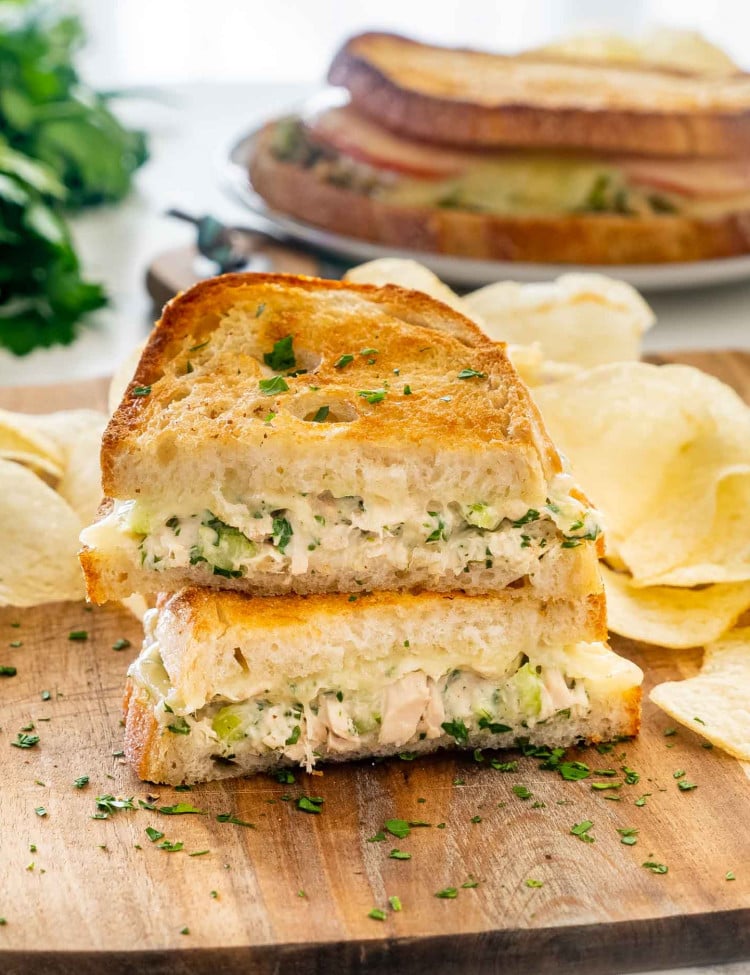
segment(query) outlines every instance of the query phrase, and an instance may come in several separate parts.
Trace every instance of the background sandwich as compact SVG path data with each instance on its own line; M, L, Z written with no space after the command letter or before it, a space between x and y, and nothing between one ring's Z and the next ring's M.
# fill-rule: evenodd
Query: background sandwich
M704 259L743 253L750 249L746 215L750 205L750 77L741 73L708 76L643 64L610 64L539 52L514 57L431 46L388 34L368 33L349 39L331 64L329 80L349 92L337 105L272 122L258 136L250 162L251 183L273 208L340 233L398 247L488 259L590 264L644 263Z

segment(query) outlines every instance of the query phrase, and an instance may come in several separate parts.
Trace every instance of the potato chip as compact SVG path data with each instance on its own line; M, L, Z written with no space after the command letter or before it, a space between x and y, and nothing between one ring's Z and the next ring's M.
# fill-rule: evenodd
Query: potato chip
M54 442L39 429L30 415L0 410L0 458L19 462L43 475L53 482L62 475L64 460L61 450Z
M654 645L677 649L700 646L717 639L732 626L750 606L750 582L711 585L700 589L661 587L637 588L631 585L629 575L611 570L601 565L607 598L608 626L611 631L631 639Z
M404 288L420 291L448 305L463 314L472 317L463 300L434 274L431 270L415 261L407 259L391 258L380 258L349 269L344 276L345 281L361 284L371 284L379 286L391 284Z
M750 527L747 514L750 485L750 410L735 392L723 383L691 367L624 363L598 367L561 382L533 390L552 439L568 457L578 482L605 516L608 553L621 560L631 572L634 585L669 584L693 585L750 579Z
M60 445L64 455L64 468L62 476L56 486L58 494L65 499L77 514L83 526L93 521L103 497L101 485L100 460L101 440L107 420L105 415L96 411L83 409L60 412L40 417L46 432Z
M707 646L700 674L687 680L665 682L651 689L650 699L675 720L688 727L738 759L750 761L750 626L729 631L722 640Z
M464 305L487 334L496 341L524 344L539 341L545 360L587 368L610 362L639 359L642 334L655 323L652 311L637 291L628 284L596 274L566 274L552 282L525 284L501 281L464 296Z
M57 601L82 599L84 595L83 577L77 557L81 524L79 517L61 497L39 477L21 464L0 459L0 490L3 500L0 510L0 530L3 542L0 548L0 605L30 606Z

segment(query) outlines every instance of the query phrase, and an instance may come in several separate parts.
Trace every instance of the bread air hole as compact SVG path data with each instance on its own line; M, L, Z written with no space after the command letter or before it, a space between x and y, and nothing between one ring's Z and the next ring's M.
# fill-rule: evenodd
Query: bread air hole
M348 423L358 419L359 415L357 408L353 402L335 391L325 392L321 390L298 395L289 403L288 410L296 418L310 423L323 424Z

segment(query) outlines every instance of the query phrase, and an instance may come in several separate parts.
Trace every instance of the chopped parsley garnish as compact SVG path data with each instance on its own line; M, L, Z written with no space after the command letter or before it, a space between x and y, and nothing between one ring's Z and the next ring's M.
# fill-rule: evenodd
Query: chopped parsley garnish
M128 639L124 638L118 638L112 646L112 650L117 651L125 650L131 647L131 643Z
M285 370L292 369L296 366L296 360L293 348L293 335L288 335L275 343L270 353L264 353L263 358L264 363L275 371L280 372ZM260 306L262 311L263 306Z
M152 827L146 827L145 831L147 835L151 842L155 842L163 838L165 834L162 832Z
M382 921L386 920L387 916L386 912L383 910L378 908L374 908L368 913L368 917L375 920Z
M390 833L400 839L406 838L410 832L410 825L408 821L401 819L390 819L385 824L385 829Z
M525 879L525 885L530 888L540 888L544 886L543 881L538 880L531 878Z
M395 848L389 852L389 858L400 860L408 860L412 858L412 854Z
M511 731L511 727L501 723L492 722L487 716L480 716L478 723L478 727L482 730L486 730L493 734L505 733Z
M269 411L264 418L263 422L266 424L270 424L277 414L273 411Z
M524 785L516 785L511 788L513 792L519 799L526 800L532 797L533 793Z
M482 822L482 818L479 814L472 816L470 822L473 824L478 824Z
M190 931L188 927L185 927L180 930L180 934L183 935L189 935Z
M668 873L668 868L666 865L652 861L646 861L641 865L645 868L656 874L664 874Z
M648 793L641 796L635 800L635 805L639 807L645 806L647 798L652 795Z
M574 824L570 831L571 834L576 836L584 842L589 843L595 842L595 838L591 836L589 831L592 829L593 825L592 821L585 820L580 823Z
M9 647L12 648L19 648L23 645L22 641L18 640L17 640L9 642Z
M95 802L98 810L108 815L120 810L136 808L133 801L133 797L125 798L117 798L112 795L103 795L95 797Z
M87 785L88 785L90 780L88 775L84 775L75 779L73 784L76 789L83 789Z
M486 378L486 373L475 370L472 368L468 367L463 369L458 373L457 378L463 380L474 378L482 379Z
M159 844L158 848L166 851L167 852L178 852L184 849L184 845L183 841L177 841L173 842L165 839L162 843ZM185 933L187 933L187 929L185 929Z
M402 904L400 898L396 895L391 895L388 899L390 907L394 912L398 912L402 911Z
M16 741L11 742L11 746L23 749L29 749L34 747L39 743L40 739L38 735L27 734L20 731L17 735Z
M516 772L518 768L518 762L515 760L504 762L497 759L492 759L490 764L493 769L502 772Z
M563 779L567 781L576 781L584 779L591 775L591 770L586 764L575 761L561 763L557 766L557 770Z
M621 844L632 846L637 843L637 835L639 831L637 828L618 828L617 831L621 838Z
M683 779L678 782L678 788L682 791L689 791L693 790L697 788L697 784Z
M259 388L263 395L270 396L288 391L289 387L283 376L278 375L268 379L259 380Z
M456 888L448 887L436 892L435 897L443 899L456 899L458 895L458 891Z
M666 729L665 728L664 733L663 733L665 737L668 737L673 736L677 734L677 729L674 727L670 727Z
M205 850L200 850L192 852L188 854L191 857L197 857L209 854L211 850L207 849L203 849Z
M255 824L243 820L228 813L223 814L217 814L216 820L221 823L227 823L241 826L249 828L255 828Z
M312 418L312 422L319 423L325 422L330 412L330 408L328 405L320 406Z
M337 369L342 369L347 365L354 361L354 356L350 354L343 354L333 366Z
M613 790L620 789L623 783L615 782L595 782L591 784L591 789L598 791Z
M36 815L40 817L46 817L48 813L44 806L37 806L35 810Z
M692 719L696 722L702 725L705 725L705 721L699 717L696 716Z
M370 404L376 404L382 402L386 396L386 390L362 390L358 392L358 396L365 399Z
M636 771L631 769L626 766L622 766L622 770L625 776L625 783L629 785L637 784L640 779L640 775Z
M384 841L386 839L385 835L383 831L379 831L371 837L366 839L366 841L371 843Z
M178 717L175 721L167 726L169 731L175 734L185 735L190 734L191 730L190 726L184 717Z
M736 878L735 873L732 871L728 871L725 875L725 880L728 881L734 881Z
M158 812L167 815L175 815L194 814L203 815L206 813L189 803L179 803L172 806L166 806L158 807Z
M13 666L8 666L4 665L0 667L0 676L5 677L13 677L17 675L17 668Z
M297 743L300 737L301 729L299 725L295 725L290 736L284 741L286 746L293 745Z
M449 735L453 737L457 744L465 744L468 740L468 730L463 720L459 718L452 721L442 723L441 728Z
M289 520L283 517L274 517L272 524L272 533L274 544L280 552L284 553L294 533Z
M189 348L188 352L195 352L200 350L206 347L209 343L210 339L207 340L199 344L193 346Z
M322 797L316 797L300 796L297 801L297 808L301 811L314 814L318 814L321 813L324 800Z
M445 523L438 513L432 511L427 514L437 521L437 527L426 537L425 542L427 543L447 540L446 529Z
M143 386L136 386L132 389L131 394L134 397L142 397L146 396L150 394L152 390L152 385L145 385Z
M539 520L541 516L539 511L535 509L529 509L521 518L511 522L512 527L521 527L532 522Z
M290 770L282 769L273 773L273 775L280 784L294 784L295 782L294 774Z
M461 887L464 889L473 889L479 887L479 882L472 878L462 883Z
M403 388L403 395L406 396L412 395L412 390L410 385L406 384Z
M674 771L673 776L675 779L679 779L685 776L686 772L682 769L681 769Z
M47 701L51 700L51 692L48 690L43 690L40 696L42 701Z
M74 630L69 632L69 637L67 638L71 641L84 641L88 640L88 632L84 630Z

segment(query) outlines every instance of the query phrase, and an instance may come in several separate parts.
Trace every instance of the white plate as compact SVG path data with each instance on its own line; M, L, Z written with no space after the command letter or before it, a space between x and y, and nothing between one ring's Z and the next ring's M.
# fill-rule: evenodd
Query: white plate
M312 248L325 251L353 264L382 257L398 257L414 259L425 265L446 282L464 288L476 288L501 280L528 282L550 280L572 270L596 272L624 280L643 292L696 289L750 279L750 255L701 261L661 264L627 265L595 265L543 264L482 260L390 247L331 232L270 209L253 188L248 173L248 161L257 129L238 139L231 147L221 166L222 181L228 192L246 206L256 219L259 229L295 240Z

